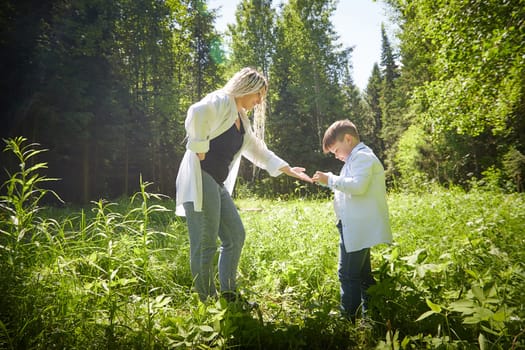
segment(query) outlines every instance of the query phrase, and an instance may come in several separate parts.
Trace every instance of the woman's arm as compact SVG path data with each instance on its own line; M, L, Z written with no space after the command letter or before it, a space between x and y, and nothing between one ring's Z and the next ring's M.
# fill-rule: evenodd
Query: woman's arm
M214 115L214 111L213 106L201 103L197 103L189 108L185 124L186 131L188 137L187 148L192 151L198 154L203 154L209 151L210 128L209 121Z
M228 95L217 93L211 93L200 101L189 107L185 122L185 126L188 138L187 148L197 154L201 160L205 159L203 154L208 153L210 140L226 130L231 126L230 119L232 124L236 116L231 109L233 104Z
M247 139L244 147L243 154L245 157L257 166L268 171L271 176L277 176L281 173L284 173L289 176L312 183L312 180L308 175L304 173L305 169L301 167L292 167L285 161L276 155L270 150L267 147L265 143L254 135L251 131L247 131L245 135Z
M313 183L312 179L305 172L304 174L305 168L299 167L290 167L289 165L278 169L282 172L289 176L311 183Z

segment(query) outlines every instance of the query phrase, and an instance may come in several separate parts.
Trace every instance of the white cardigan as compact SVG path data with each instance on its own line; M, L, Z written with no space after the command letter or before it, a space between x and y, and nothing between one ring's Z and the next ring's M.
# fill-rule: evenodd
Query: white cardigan
M340 176L329 173L327 185L334 191L334 206L337 218L343 224L343 240L346 252L350 252L368 248L380 243L391 243L392 239L386 195L384 168L371 149L363 143L359 143L352 151L341 170Z
M220 90L211 93L189 108L185 122L185 126L188 138L186 150L180 165L176 181L176 215L185 216L183 202L193 202L195 211L202 211L202 177L200 163L196 153L206 153L209 149L209 142L229 129L234 123L238 115L236 104L234 98ZM229 167L229 173L224 183L227 190L232 194L240 163L241 155L248 159L257 166L266 170L272 176L277 176L281 174L280 168L289 165L267 148L264 142L255 136L251 127L249 119L245 116L240 116L245 130L244 140L240 150L235 155Z

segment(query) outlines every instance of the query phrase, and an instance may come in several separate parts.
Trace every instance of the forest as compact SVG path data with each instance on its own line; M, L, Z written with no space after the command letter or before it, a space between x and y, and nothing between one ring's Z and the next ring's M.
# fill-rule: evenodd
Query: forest
M214 26L221 11L205 0L6 0L0 3L0 97L1 101L0 208L0 348L11 349L475 349L525 349L524 251L525 211L525 0L381 0L391 23L381 26L381 49L365 89L359 89L353 81L352 48L341 45L330 19L339 5L337 0L239 0L234 21L223 34ZM371 289L370 327L358 328L336 316L339 291L337 276L337 243L330 192L283 176L273 178L244 161L233 197L248 231L239 269L239 279L243 294L259 303L253 311L219 301L202 303L192 290L187 229L183 218L174 215L175 178L185 147L184 121L189 106L213 90L221 88L233 73L245 66L257 67L269 80L264 138L270 150L310 172L319 169L337 172L342 164L321 151L323 132L334 120L349 118L359 127L361 139L375 151L385 168L394 244L374 247L371 258L378 284Z
M264 141L277 154L312 171L316 169L338 169L339 164L322 153L320 143L325 128L337 119L348 118L358 125L363 141L373 148L385 165L390 189L408 190L434 183L469 188L471 181L482 180L510 192L523 190L525 162L525 95L525 8L522 1L473 1L388 0L382 3L397 29L393 34L383 28L381 57L371 57L375 64L365 90L361 92L352 81L352 48L339 45L330 17L337 8L337 0L291 0L275 6L270 0L239 1L235 23L222 35L213 26L219 12L202 0L180 1L119 0L5 1L0 6L2 55L0 59L2 138L22 136L46 148L47 176L61 179L51 185L66 202L80 204L103 198L117 198L138 191L140 177L152 183L157 191L172 196L175 191L174 179L185 147L183 123L188 106L222 85L239 67L254 66L266 74L270 84ZM269 179L266 173L257 171L243 163L242 178L260 193L292 193L297 186L285 178ZM12 168L14 160L3 152L1 162L4 168Z

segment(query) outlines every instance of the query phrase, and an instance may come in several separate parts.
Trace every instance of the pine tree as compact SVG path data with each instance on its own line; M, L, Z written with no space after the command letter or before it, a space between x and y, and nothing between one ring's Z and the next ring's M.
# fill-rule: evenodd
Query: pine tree
M397 149L397 144L400 136L407 126L402 123L403 117L400 111L400 105L401 101L398 97L396 86L399 75L399 70L396 61L397 55L395 54L386 32L384 24L382 24L381 31L381 40L382 44L380 69L382 78L380 100L381 117L380 124L380 133L382 141L383 158L387 169L387 174L391 174L394 168L393 159Z
M369 78L365 93L365 99L369 108L373 121L373 132L372 132L370 144L374 146L374 150L379 159L384 162L384 156L385 152L383 140L381 136L383 128L383 122L381 106L381 100L383 87L382 83L383 79L379 65L375 63L372 70L370 78Z
M223 66L224 54L221 50L221 40L213 25L216 17L215 11L210 11L205 0L190 0L188 4L188 9L189 19L185 24L189 26L191 39L192 61L189 68L193 77L193 85L192 98L195 102L211 91L216 89L223 81L224 64Z

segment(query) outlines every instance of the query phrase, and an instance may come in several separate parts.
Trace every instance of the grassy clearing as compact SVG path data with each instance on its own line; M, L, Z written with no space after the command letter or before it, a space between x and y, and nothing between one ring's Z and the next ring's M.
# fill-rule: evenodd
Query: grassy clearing
M236 199L247 230L247 239L241 260L239 281L244 295L260 304L257 310L246 310L240 305L227 305L221 301L200 302L191 291L187 232L183 220L173 215L173 200L147 192L147 183L134 197L115 203L99 201L84 209L39 209L37 201L43 193L29 181L33 177L15 173L12 178L13 191L0 198L0 261L2 272L0 279L0 347L7 349L158 349L176 348L335 349L525 349L524 270L525 195L476 191L471 193L439 189L420 194L390 194L389 201L395 244L375 247L372 258L374 272L379 283L372 291L371 315L373 322L371 330L356 328L337 316L339 285L336 274L338 239L331 202L327 199L295 199L283 201L251 198Z
M199 303L191 291L191 277L188 264L188 244L185 224L168 210L173 206L172 200L143 195L121 203L94 203L88 214L62 211L59 222L43 212L31 232L32 237L21 240L16 251L3 251L2 295L3 347L44 349L55 348L205 348L237 346L255 348L393 348L438 348L481 348L507 349L524 347L524 337L523 254L525 199L523 195L441 191L422 195L395 194L389 197L395 245L377 247L373 252L373 265L379 284L374 290L372 314L374 329L365 331L357 329L337 317L339 283L336 276L338 236L334 226L330 200L292 200L286 201L243 199L237 201L247 229L247 240L241 261L239 281L245 295L260 304L259 310L250 312L218 302ZM490 199L491 206L484 205Z

